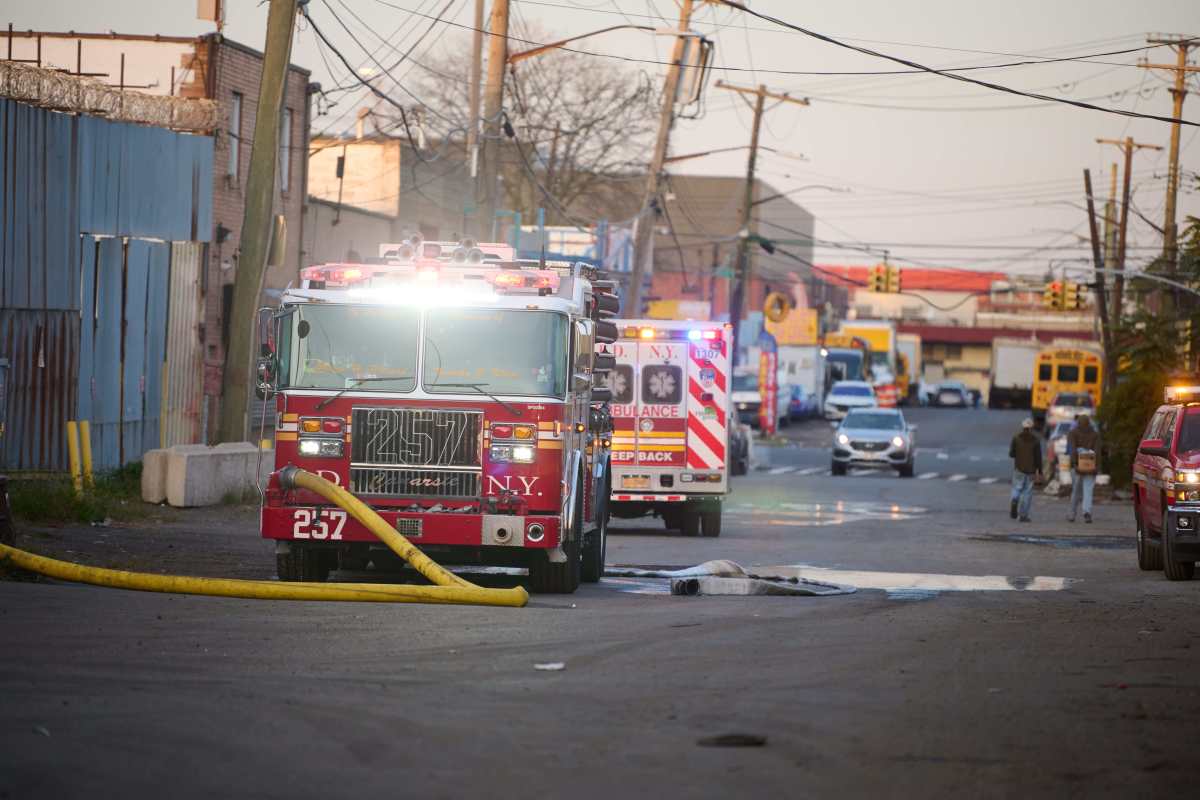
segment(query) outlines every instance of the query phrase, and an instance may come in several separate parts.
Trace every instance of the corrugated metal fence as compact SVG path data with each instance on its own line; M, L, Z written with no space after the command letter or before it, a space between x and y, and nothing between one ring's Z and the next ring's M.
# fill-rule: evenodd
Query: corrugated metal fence
M66 468L65 420L92 419L94 458L98 470L137 460L145 449L161 446L164 396L181 408L200 403L179 395L188 391L187 379L180 377L178 392L172 396L165 375L172 277L172 242L188 242L178 260L196 262L212 228L212 139L206 137L53 112L0 98L0 358L9 358L6 433L0 445L0 467L15 470L61 470ZM178 369L191 370L199 347L193 323L189 339L176 343ZM179 281L194 290L198 263L179 267Z

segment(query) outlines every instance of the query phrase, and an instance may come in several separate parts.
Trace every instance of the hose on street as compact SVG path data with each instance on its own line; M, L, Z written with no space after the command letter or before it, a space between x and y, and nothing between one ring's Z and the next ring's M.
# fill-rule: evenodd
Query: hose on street
M343 489L311 473L290 466L281 471L280 478L285 488L303 488L314 492L343 508L434 585L429 586L362 583L299 583L150 574L87 566L41 556L0 543L0 567L8 565L60 580L128 590L250 599L420 603L524 607L529 595L523 587L500 589L477 586L441 567L395 531L368 506Z

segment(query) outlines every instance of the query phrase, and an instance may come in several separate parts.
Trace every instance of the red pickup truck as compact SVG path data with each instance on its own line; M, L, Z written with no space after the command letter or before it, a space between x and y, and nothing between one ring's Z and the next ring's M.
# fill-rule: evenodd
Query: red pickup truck
M1200 386L1176 386L1165 389L1164 404L1157 409L1144 432L1133 466L1134 506L1137 529L1137 556L1141 570L1163 570L1169 580L1189 580L1194 576L1196 562L1200 557Z

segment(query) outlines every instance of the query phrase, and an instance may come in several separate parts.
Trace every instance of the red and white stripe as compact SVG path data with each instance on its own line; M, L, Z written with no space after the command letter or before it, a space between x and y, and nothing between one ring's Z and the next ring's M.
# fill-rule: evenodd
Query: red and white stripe
M693 343L689 348L688 374L687 433L686 465L691 468L704 469L720 469L724 467L726 458L728 403L728 364L730 341L720 340ZM701 380L702 370L714 370L713 380L706 385ZM705 409L713 410L706 416Z
M683 495L665 495L643 494L622 494L614 493L610 496L612 501L623 502L684 502L687 498Z

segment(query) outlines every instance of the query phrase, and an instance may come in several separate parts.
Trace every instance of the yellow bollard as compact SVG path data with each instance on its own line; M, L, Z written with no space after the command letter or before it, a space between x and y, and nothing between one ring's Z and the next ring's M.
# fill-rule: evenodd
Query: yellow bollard
M69 463L69 467L76 495L82 495L82 480L77 423L73 420L67 420L67 439Z
M79 421L79 431L81 448L82 464L82 476L85 487L91 488L94 484L92 450L90 436L90 422L86 420Z

